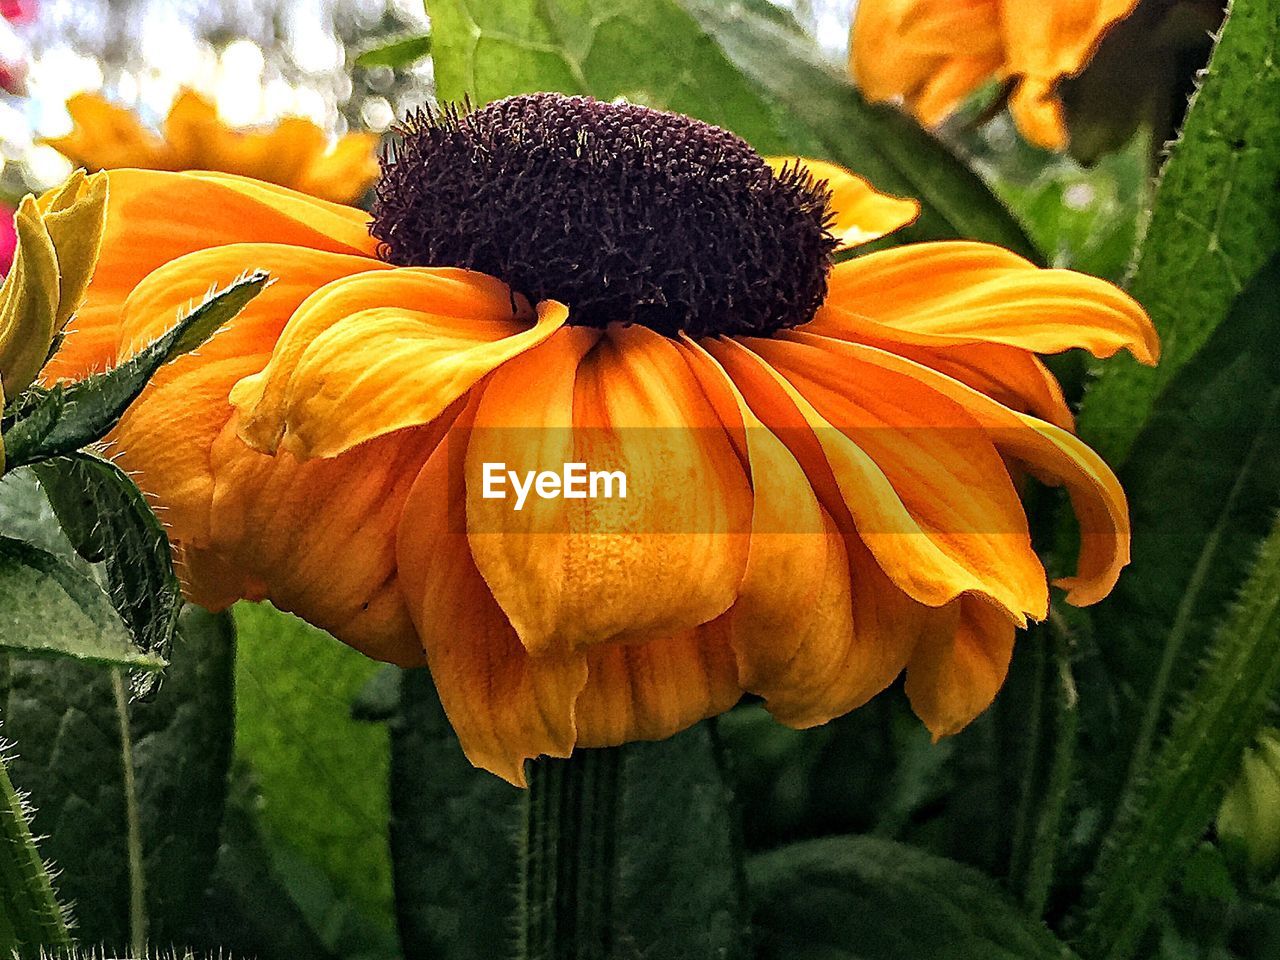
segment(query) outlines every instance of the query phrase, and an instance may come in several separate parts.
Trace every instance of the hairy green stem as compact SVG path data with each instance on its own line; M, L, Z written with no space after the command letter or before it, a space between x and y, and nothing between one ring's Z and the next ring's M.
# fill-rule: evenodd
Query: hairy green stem
M539 760L532 765L526 794L520 883L519 960L603 960L612 953L610 880L614 867L621 758L618 749L579 750L568 760Z
M57 902L49 874L38 852L27 822L27 811L11 780L2 758L0 758L0 956L28 955L42 949L49 954L58 954L70 950L71 942L62 907Z

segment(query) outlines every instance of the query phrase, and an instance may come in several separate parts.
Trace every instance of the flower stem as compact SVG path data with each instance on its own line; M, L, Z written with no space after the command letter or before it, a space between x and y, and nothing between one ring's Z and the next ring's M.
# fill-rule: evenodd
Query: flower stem
M70 949L71 941L62 907L57 902L48 871L37 850L28 825L27 811L9 776L2 757L0 757L0 955L28 955L41 949L53 955Z
M525 805L521 885L520 960L602 960L611 954L610 890L616 853L615 836L619 797L620 752L616 749L580 750L567 760L541 760L532 765Z

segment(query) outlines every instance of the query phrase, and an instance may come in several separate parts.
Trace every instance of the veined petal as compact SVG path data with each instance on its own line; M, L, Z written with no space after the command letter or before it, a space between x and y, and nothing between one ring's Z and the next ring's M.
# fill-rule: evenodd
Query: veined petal
M397 535L408 496L421 467L440 442L457 411L453 410L433 424L373 440L337 458L300 461L285 451L269 457L247 447L237 438L234 419L214 442L209 458L214 484L206 535L179 541L186 554L195 554L193 595L211 587L237 597L267 600L334 634L372 658L409 666L421 665L424 656L413 627L397 561ZM219 561L222 577L208 587L198 579L211 555Z
M1080 347L1104 358L1125 347L1141 362L1154 364L1159 352L1158 336L1142 308L1127 294L1105 281L1069 270L1043 269L995 245L957 241L912 244L873 253L837 265L830 275L827 301L804 330L826 336L857 340L861 330L923 346L975 343L1003 344L1043 354Z
M586 650L587 682L576 700L575 717L578 747L607 747L633 741L664 739L733 706L741 696L734 656L727 637L728 629L721 618L674 637L663 637L636 644L596 644Z
M864 346L826 341L829 349L916 378L924 387L944 395L961 405L987 431L993 444L1004 455L1024 463L1042 481L1065 484L1081 528L1081 549L1076 576L1055 581L1055 585L1068 589L1067 601L1082 606L1096 602L1108 594L1129 559L1129 519L1125 496L1116 477L1102 459L1078 438L1058 427L1014 411L958 381L892 353ZM797 331L791 335L798 339L815 340L819 339Z
M524 301L515 298L504 284L486 275L449 268L397 268L359 274L325 285L301 304L286 326L270 362L260 375L246 379L232 392L232 401L242 413L241 433L248 443L266 452L281 447L302 458L335 456L371 438L431 421L486 374L550 336L566 321L567 309L551 300L540 305L535 323Z
M776 172L799 166L806 168L815 180L825 182L831 193L831 209L834 215L831 232L839 242L837 251L851 248L881 237L913 222L920 214L920 204L915 200L895 197L875 190L869 182L834 163L798 157L770 157L766 160Z
M528 650L535 655L570 651L589 644L679 635L722 614L734 600L746 561L750 497L742 467L726 434L678 350L665 338L641 326L609 328L591 347L577 331L567 331L497 371L486 385L467 455L467 522L476 564ZM588 471L618 471L625 477L626 495L542 500L533 494L518 512L511 499L484 498L484 463L503 464L520 475L542 470L559 471L565 462L583 463Z
M856 535L843 536L816 496L800 465L788 449L756 416L721 366L696 343L682 344L700 382L748 459L753 492L752 534L746 571L736 603L726 615L742 688L765 697L767 707L780 721L799 728L823 723L856 707L886 687L901 672L911 654L928 609L914 602L889 581Z
M396 547L400 587L416 624L442 704L469 760L518 786L525 786L524 760L542 755L568 757L575 744L574 703L587 681L587 664L582 655L534 658L527 653L473 562L465 529L458 521L467 508L463 472L455 468L465 451L449 448L460 441L447 437L423 467L404 506ZM475 406L458 423L459 437L465 437Z
M938 608L968 591L984 595L1004 608L1012 620L1024 625L1027 615L1041 619L1048 609L1043 572L1030 547L1024 519L1003 463L991 448L971 443L979 429L971 422L948 442L946 425L956 425L965 418L946 405L924 414L915 404L932 402L910 383L899 379L890 389L907 395L884 397L885 402L902 400L906 417L924 417L925 428L904 421L886 424L868 396L869 385L847 397L829 384L856 383L835 357L816 350L797 355L794 344L750 339L749 346L724 340L706 344L768 427L785 440L841 530L858 535L896 586L919 603ZM838 419L835 424L816 409L821 402ZM846 434L855 427L859 443ZM862 448L873 444L877 457Z
M109 195L106 222L96 271L61 349L44 373L44 380L77 379L116 362L121 308L131 292L151 271L187 253L242 242L276 243L371 259L377 244L367 234L368 215L361 211L331 204L282 188L229 176L210 174L186 174L141 170L107 170Z
M913 709L936 739L958 732L990 706L1006 677L1015 639L1015 627L1000 610L976 597L968 596L959 599L946 610L950 615L918 645L908 666L905 688Z

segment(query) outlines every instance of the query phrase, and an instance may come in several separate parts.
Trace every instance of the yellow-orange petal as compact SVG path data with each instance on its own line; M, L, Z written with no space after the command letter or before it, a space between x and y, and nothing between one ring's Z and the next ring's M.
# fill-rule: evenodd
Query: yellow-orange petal
M1006 677L1015 639L1015 627L1001 611L976 597L966 596L952 604L949 614L917 647L908 666L905 688L913 709L936 739L959 732L991 704Z
M1157 333L1140 305L1117 287L1097 278L1067 270L1039 268L1015 254L993 245L963 241L912 244L877 252L836 265L830 276L827 300L805 329L816 334L856 340L861 330L924 346L971 343L998 343L1044 354L1080 347L1102 358L1126 348L1141 362L1153 365L1160 351Z
M324 286L302 303L286 325L274 354L263 372L240 383L232 393L232 402L242 413L241 436L264 452L283 448L302 458L335 456L367 440L404 428L430 422L487 373L547 338L565 322L568 310L551 300L539 305L537 321L504 284L486 275L450 268L403 268L359 273Z
M936 344L926 345L916 342L916 338L895 336L894 331L878 326L872 321L846 315L836 324L807 325L795 329L805 332L821 329L824 336L872 346L907 358L957 379L1013 409L1031 414L1068 430L1073 428L1074 417L1057 380L1037 355L1021 348L995 343Z
M396 545L402 514L416 476L445 433L453 417L449 414L430 426L398 432L331 459L300 461L284 451L271 457L247 448L237 436L233 419L214 442L209 456L214 485L206 536L180 541L182 548L219 559L223 575L213 587L249 599L265 599L330 632L372 658L409 666L420 665L424 658L399 581ZM192 565L188 574L198 575L202 569ZM204 585L196 582L196 596Z
M748 459L753 492L752 533L747 567L735 606L726 615L742 688L765 697L768 710L781 721L797 728L816 725L848 712L888 686L906 665L930 610L909 599L889 581L857 536L843 536L820 502L795 457L756 416L722 367L696 343L683 344L692 368Z
M1112 471L1094 451L1066 430L1009 409L963 383L887 351L861 345L828 341L828 349L917 379L922 387L945 395L962 406L979 423L1002 454L1022 462L1042 481L1065 484L1081 528L1081 548L1076 575L1055 581L1055 585L1068 590L1067 601L1080 606L1095 603L1109 593L1130 556L1128 507L1124 493ZM793 337L813 340L812 335L796 332Z
M1069 141L1063 105L1055 92L1055 84L1036 78L1025 78L1016 84L1009 101L1009 108L1019 132L1030 143L1045 150L1064 151Z
M121 310L128 295L151 271L187 253L242 242L277 243L357 257L372 257L377 244L367 234L368 215L358 210L328 203L282 188L223 175L134 170L107 170L109 195L106 221L97 268L80 307L70 324L65 342L44 373L45 382L79 378L116 362Z
M63 137L46 139L42 141L60 152L74 164L92 171L125 167L140 167L150 169L173 169L169 152L164 142L152 132L145 129L131 110L112 103L95 93L81 93L72 97L66 105L74 124L73 132Z
M461 416L457 436L445 439L418 474L404 508L397 541L399 584L414 620L444 709L469 760L518 786L525 786L524 761L541 755L568 756L575 744L574 704L587 679L587 664L581 655L533 658L525 650L473 562L464 528L456 520L466 509L463 471L455 469L466 451L450 448L459 441L463 444L474 408Z
M167 330L177 318L215 286L224 286L250 265L278 277L196 353L181 357L158 371L139 400L129 408L111 437L117 447L126 451L127 465L139 484L159 497L173 530L187 537L205 538L213 480L209 460L211 446L231 417L230 390L240 379L259 372L268 361L282 327L299 304L317 288L337 278L369 269L372 262L364 258L275 244L232 244L184 255L149 274L126 299L121 320L119 358L126 358Z
M1031 545L1025 512L1004 463L977 421L951 400L926 387L908 373L852 362L848 351L827 348L830 342L784 333L777 339L744 341L795 387L823 418L857 445L889 480L901 502L942 551L986 583L988 593L1020 623L1024 614L1040 620L1047 614L1047 585L1043 569ZM873 531L859 531L878 559L882 557Z
M972 421L947 431L965 419L954 405L924 413L926 429L906 422L872 427L854 401L814 377L853 382L834 357L819 350L797 353L794 342L747 340L746 345L727 340L707 344L763 421L786 442L838 524L844 523L867 545L886 574L904 593L926 606L939 607L967 592L982 594L1004 608L1012 620L1024 625L1028 615L1039 620L1047 613L1047 590L1041 568L1030 548L1022 514L1003 464L989 445L971 443L979 431ZM920 416L916 403L932 404L925 392L901 378L888 389L907 392L906 409ZM886 462L884 470L862 444L871 445ZM819 402L837 419L829 420L815 407Z
M767 162L778 174L787 168L804 167L816 181L824 182L831 193L830 205L834 217L830 230L838 242L837 251L851 248L881 237L915 221L921 211L917 200L901 198L879 192L867 181L834 163L799 157L767 157Z
M575 709L578 747L607 747L633 741L666 739L704 719L727 711L741 696L734 656L729 644L726 625L720 619L673 637L661 637L635 644L599 644L586 649L587 681L577 699Z
M301 173L295 187L301 191L321 198L344 203L356 202L378 178L381 169L377 159L378 135L366 133L350 133L343 136L327 151L313 157Z
M475 562L527 649L536 656L608 641L620 642L679 635L722 614L734 600L745 563L751 499L743 469L722 427L678 350L667 339L641 326L609 328L593 345L577 331L565 331L498 370L486 385L467 455L467 521ZM517 512L512 499L485 498L484 463L503 464L521 476L529 471L559 471L565 462L581 463L590 471L618 471L625 476L626 496L531 499Z

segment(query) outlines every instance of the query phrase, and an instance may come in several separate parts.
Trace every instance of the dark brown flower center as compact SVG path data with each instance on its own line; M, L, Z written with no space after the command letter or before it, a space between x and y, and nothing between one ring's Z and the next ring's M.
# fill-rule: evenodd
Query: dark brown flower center
M400 138L384 157L371 226L385 260L398 265L459 266L495 275L532 300L556 299L570 306L570 323L602 327L612 323L640 323L668 335L765 334L808 321L824 298L834 241L829 229L829 192L801 169L776 173L745 141L723 129L676 114L556 93L510 97L475 111L419 112L399 129Z

